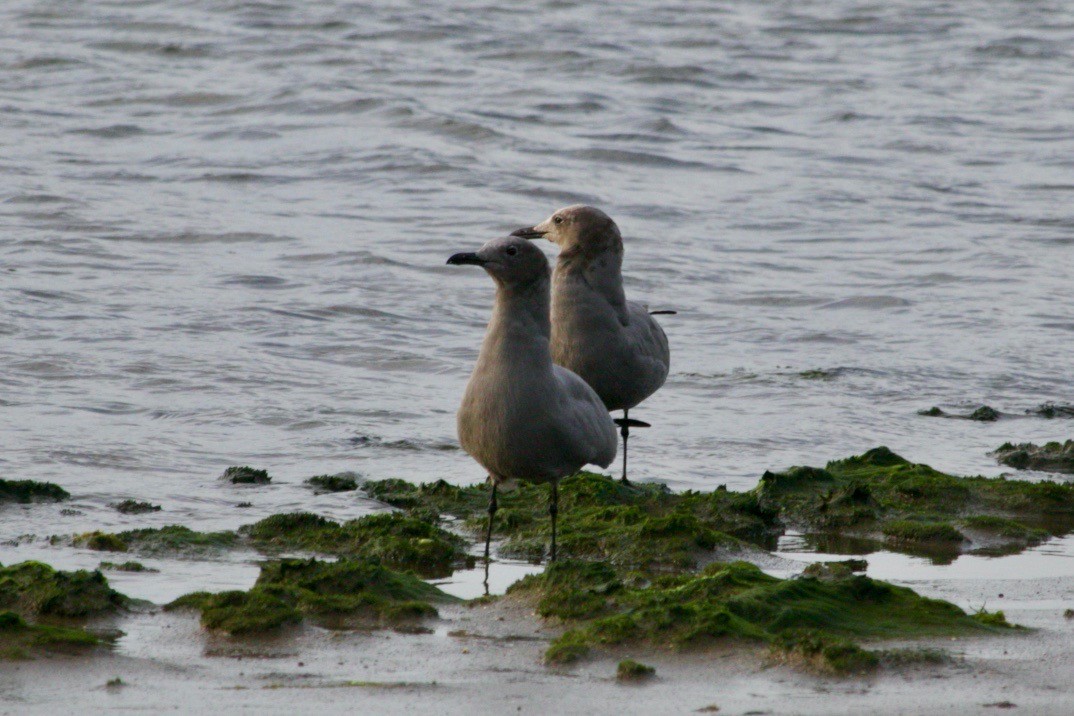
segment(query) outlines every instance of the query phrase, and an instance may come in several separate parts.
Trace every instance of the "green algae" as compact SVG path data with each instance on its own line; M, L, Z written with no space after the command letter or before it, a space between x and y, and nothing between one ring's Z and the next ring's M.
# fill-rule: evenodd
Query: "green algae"
M271 478L266 470L262 469L257 469L247 466L231 466L226 469L220 478L233 484L254 484L259 485L271 483Z
M115 533L91 532L76 536L71 540L75 546L80 546L100 551L119 552L136 552L146 554L199 555L237 546L239 542L238 534L229 531L213 532L200 532L181 525L171 525L160 528L144 528Z
M946 522L926 521L909 519L907 520L895 520L887 522L882 526L882 532L889 541L896 544L947 543L961 543L967 538L953 526Z
M10 480L0 479L0 503L10 502L19 503L29 503L39 501L46 501L55 502L68 499L70 495L67 491L55 484L30 480Z
M992 453L999 463L1020 470L1034 470L1059 473L1074 474L1074 439L1063 442L1051 441L1039 446L1033 443L1023 443L1019 444L1005 443Z
M39 650L50 650L75 648L80 650L97 645L100 641L98 637L80 628L28 623L18 613L11 611L0 611L0 660L19 660L31 658L33 653Z
M558 549L562 556L607 561L616 565L644 568L693 569L718 547L739 548L743 539L767 544L778 531L774 513L762 507L753 494L732 492L723 488L707 493L695 492L673 493L661 484L626 484L603 475L585 472L562 479L559 489L559 520ZM487 486L457 487L442 481L418 485L395 479L364 483L362 489L372 497L406 510L456 518L473 535L482 535L487 523ZM543 557L551 534L547 510L548 486L522 484L512 491L500 491L493 536L504 539L499 552L505 556L538 561Z
M631 659L626 659L618 662L616 673L616 680L623 682L633 682L646 680L655 676L655 668L641 663Z
M126 605L127 598L110 588L106 578L98 571L59 571L41 562L28 561L0 568L0 610L12 610L28 620L43 617L68 617L79 618L112 612Z
M161 510L162 508L158 505L154 505L148 502L138 501L131 499L125 499L123 501L109 505L122 514L144 514Z
M356 477L351 473L341 473L332 475L320 475L309 478L304 482L312 487L318 492L329 492L331 493L357 490L358 486Z
M658 648L697 648L721 639L768 644L776 650L839 673L863 670L876 659L849 640L945 636L1008 629L1001 617L969 615L949 602L922 597L909 589L857 575L828 578L803 577L785 580L770 576L746 562L715 563L694 574L672 574L653 577L626 573L621 579L610 565L564 560L550 565L543 574L528 576L508 589L509 595L534 602L538 613L547 618L556 618L572 627L552 643L544 656L549 663L569 663L587 655L593 649L643 643Z
M721 486L711 492L674 493L657 484L625 484L595 473L581 473L560 481L559 549L565 557L600 561L637 569L686 570L698 568L719 549L739 549L744 541L770 550L776 537L790 527L817 541L856 539L868 541L868 550L883 548L928 556L942 563L964 552L995 554L1016 552L1051 536L1074 531L1074 486L982 477L957 477L908 461L882 446L855 457L830 462L825 468L795 467L779 473L765 472L755 490L737 493ZM487 486L457 487L442 481L418 485L395 479L363 483L364 492L426 521L447 517L474 536L481 536L487 524ZM500 492L494 531L503 556L538 561L544 557L550 536L547 512L547 486L523 484L512 492Z
M249 591L232 591L215 594L200 592L185 595L166 606L166 610L193 608L201 611L201 624L207 628L237 635L267 631L308 618L327 626L355 625L388 626L438 615L432 601L454 601L452 597L411 574L394 571L371 559L325 562L312 559L283 559L262 564L260 577Z
M765 472L755 493L763 506L778 513L782 523L808 533L884 539L889 547L903 551L957 554L964 551L1018 551L1050 534L1061 535L1074 530L1074 487L1064 484L949 475L922 464L913 464L882 446L855 457L829 462L825 468L796 467L780 473Z
M840 676L871 673L880 665L880 655L862 648L850 640L832 637L810 629L798 629L784 631L774 639L769 653L776 661L793 665L815 672Z
M116 563L108 561L101 561L98 566L98 570L119 571L137 573L148 573L159 572L159 570L153 568L147 567L141 563L136 561L128 561L120 563Z
M454 566L466 562L465 540L433 524L415 517L394 512L370 515L341 524L315 514L300 512L274 515L239 530L260 550L271 552L302 550L343 557L370 557L379 559L387 566L398 569L410 569L430 578L450 575Z
M110 533L106 533L99 531L95 531L77 535L72 538L73 545L97 551L120 552L126 552L129 547L127 543L117 535Z
M1024 411L1026 414L1035 415L1049 419L1060 418L1074 418L1074 405L1051 402L1045 402L1035 408Z

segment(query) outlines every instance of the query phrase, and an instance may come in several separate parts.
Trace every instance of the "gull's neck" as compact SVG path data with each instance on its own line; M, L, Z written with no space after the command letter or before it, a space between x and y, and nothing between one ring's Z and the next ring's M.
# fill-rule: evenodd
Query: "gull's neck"
M482 357L506 350L513 350L515 360L531 364L551 363L549 340L551 332L550 315L550 279L546 274L527 284L507 286L498 282L494 309L482 348Z

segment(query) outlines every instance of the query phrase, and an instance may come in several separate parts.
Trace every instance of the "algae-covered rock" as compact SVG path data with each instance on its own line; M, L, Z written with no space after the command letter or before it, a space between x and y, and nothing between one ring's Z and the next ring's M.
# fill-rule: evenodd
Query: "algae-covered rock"
M160 528L144 528L115 533L95 531L69 537L53 536L50 540L53 544L69 542L73 545L99 551L118 552L134 552L153 555L162 554L186 556L202 555L239 545L239 536L233 531L212 532L199 532L182 525L170 525Z
M1074 418L1074 405L1050 402L1046 402L1032 409L1026 410L1026 414L1033 415L1049 419L1060 418Z
M755 495L732 492L723 488L710 492L674 493L658 484L626 484L603 475L583 472L560 481L558 552L568 557L604 560L617 565L689 569L706 560L717 547L737 548L743 539L766 544L778 531L774 513L762 506ZM399 507L459 518L474 535L481 535L486 527L488 492L485 486L457 487L442 481L417 485L399 479L365 483L362 487L371 496ZM506 556L534 560L542 559L551 534L547 510L548 486L523 484L511 492L500 491L493 534L504 539L499 551Z
M712 564L697 573L618 579L611 566L564 560L550 565L544 574L529 576L509 588L510 597L534 601L541 616L560 619L573 627L551 644L545 656L549 663L568 663L584 656L593 649L638 643L660 648L690 648L728 639L765 644L840 672L866 670L876 661L849 640L904 638L966 634L1005 629L1009 625L986 622L947 602L922 597L908 589L858 575L829 579L806 577L785 580L767 575L754 565L742 562Z
M812 629L792 629L781 633L773 640L771 655L778 661L801 667L814 672L836 675L864 674L875 670L880 662L879 654L866 650L850 640L830 637Z
M7 502L22 503L28 503L38 501L49 501L53 502L67 500L70 496L67 491L55 484L30 480L10 480L0 479L0 504Z
M933 417L939 417L968 420L982 422L993 422L998 420L1003 414L988 405L982 405L971 412L967 414L956 414L948 413L935 406L926 410L917 411L919 415Z
M616 677L618 681L625 682L634 682L646 680L655 676L655 670L653 667L643 664L632 659L626 659L619 662L617 666Z
M778 513L782 523L810 534L869 537L897 550L934 555L955 555L965 551L1017 551L1052 534L1061 535L1074 530L1074 486L983 477L955 477L938 471L926 465L911 463L883 446L857 456L828 463L825 468L795 467L781 473L765 472L755 493L762 506Z
M12 611L0 611L0 660L18 660L30 658L37 650L65 650L76 649L81 650L96 645L99 641L98 637L80 628L35 624L28 623L18 614Z
M1068 440L1063 443L1052 441L1039 446L1032 443L1023 443L1019 444L1005 443L992 453L999 463L1021 470L1035 470L1060 473L1074 474L1074 440Z
M449 575L454 565L465 562L465 540L427 521L399 513L374 514L341 524L312 513L275 514L241 530L258 549L271 551L298 550L348 557L372 557L380 559L386 566L399 569L412 569L425 576L440 577Z
M73 536L72 541L73 545L97 551L124 552L128 551L128 544L116 534L95 531Z
M358 485L356 476L352 473L340 473L331 475L320 475L309 478L305 482L312 487L318 492L340 492L357 490Z
M162 508L158 505L154 505L148 502L126 499L120 502L112 504L111 507L121 513L126 514L144 514L161 510Z
M390 570L374 560L342 560L335 562L295 559L284 559L263 564L259 578L251 590L222 592L218 594L194 593L179 598L165 607L169 610L192 608L200 610L202 623L206 628L237 634L261 632L308 618L330 625L359 624L374 626L388 626L438 614L432 601L455 601L450 596L415 576Z
M40 562L29 561L5 567L0 567L0 610L12 610L27 619L36 619L40 617L85 617L114 611L127 603L127 598L110 588L106 579L99 571L60 571Z
M98 564L98 569L104 571L117 571L137 573L150 573L159 572L159 570L148 567L137 561L128 561L120 563L116 563L108 561L103 561Z
M170 525L160 528L145 528L120 532L117 536L128 545L129 550L147 554L202 554L232 547L238 543L238 536L233 532L228 531L212 532L199 532L182 525Z
M866 560L858 559L849 559L837 561L816 562L807 566L802 572L802 576L813 577L824 580L844 579L851 576L855 573L867 571L868 564Z
M267 484L271 482L271 478L266 470L252 468L248 466L231 466L226 469L220 478L233 484Z

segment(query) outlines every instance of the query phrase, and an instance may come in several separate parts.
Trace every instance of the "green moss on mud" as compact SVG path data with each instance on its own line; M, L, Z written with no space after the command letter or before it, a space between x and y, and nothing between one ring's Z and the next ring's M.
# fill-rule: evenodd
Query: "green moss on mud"
M302 550L344 557L368 557L380 559L386 566L398 569L412 569L425 576L438 577L450 575L452 567L465 561L465 540L433 524L401 513L374 514L341 524L314 514L301 512L274 515L240 530L257 548L266 551Z
M570 663L597 648L641 643L660 648L692 648L727 639L768 644L774 649L799 658L817 668L842 673L866 670L875 666L875 659L848 639L905 638L965 634L1005 628L1002 624L984 622L947 602L921 597L911 590L861 576L821 579L806 577L784 580L764 574L757 566L742 562L712 564L697 573L648 577L627 574L620 578L610 565L571 561L553 563L543 574L527 577L509 588L510 596L534 602L541 616L558 618L573 627L552 643L545 656L548 663Z
M295 559L284 559L263 564L257 581L250 591L232 591L215 594L200 592L186 595L165 606L169 610L192 608L201 610L201 622L206 628L236 634L261 632L309 618L330 626L358 624L384 626L437 615L433 601L453 601L453 598L415 576L390 570L374 560L342 560L335 562Z
M29 503L37 501L49 501L53 502L65 500L70 497L69 493L57 485L51 483L28 480L10 480L0 479L0 504L7 502L22 503Z
M563 556L607 561L622 567L692 569L717 547L738 547L742 538L764 543L778 532L773 512L763 509L754 495L720 489L706 493L695 492L675 493L658 484L624 484L601 474L581 473L560 481L558 550ZM474 535L482 534L487 523L488 487L480 485L459 488L442 481L417 485L399 479L365 483L362 489L372 496L400 508L456 517ZM539 560L543 557L550 537L547 485L522 484L512 492L500 491L493 535L504 540L499 552L510 557Z
M1062 535L1074 530L1074 486L983 477L958 477L938 471L926 465L911 463L882 446L855 457L831 462L824 468L796 467L780 473L765 472L755 493L763 507L777 512L785 525L814 534L886 539L889 547L909 551L925 549L955 555L966 550L1015 551L1040 541L1046 534Z
M1068 440L1063 443L1052 441L1039 446L1032 443L1023 443L1019 444L1005 443L992 453L999 463L1020 470L1034 470L1059 473L1074 474L1074 440Z
M36 619L42 617L70 617L81 618L114 611L127 603L127 598L110 588L106 579L99 571L60 571L40 562L28 561L6 567L0 567L0 610L10 610L27 619Z

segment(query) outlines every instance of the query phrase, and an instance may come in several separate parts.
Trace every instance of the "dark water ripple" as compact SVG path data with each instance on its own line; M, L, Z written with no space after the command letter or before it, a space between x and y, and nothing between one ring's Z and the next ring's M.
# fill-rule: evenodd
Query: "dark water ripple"
M601 204L617 218L628 239L626 274L632 294L680 314L664 319L676 353L669 385L641 409L656 427L638 438L635 471L680 487L750 486L765 468L820 461L881 444L950 470L996 473L987 451L1006 440L1069 439L1069 420L931 421L915 414L920 408L990 405L1015 414L1049 400L1072 404L1073 325L1074 8L1059 3L771 2L687 3L371 4L333 0L293 3L154 0L51 5L14 0L0 5L0 169L7 180L0 189L0 476L54 480L103 504L87 518L55 516L67 532L129 522L102 505L125 496L155 500L205 526L231 526L306 500L301 478L347 469L371 476L474 481L481 473L454 445L453 413L478 347L492 292L486 277L443 266L445 258L577 201ZM280 483L239 514L236 495L215 479L227 464L268 466ZM32 510L6 514L4 535L37 531Z

